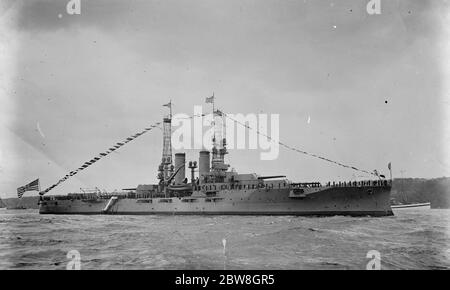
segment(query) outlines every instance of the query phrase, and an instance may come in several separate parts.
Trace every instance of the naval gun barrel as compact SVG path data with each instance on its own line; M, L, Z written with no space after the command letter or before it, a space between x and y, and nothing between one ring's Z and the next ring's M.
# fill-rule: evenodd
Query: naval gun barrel
M280 178L284 178L287 176L281 175L275 175L273 176L262 176L258 177L259 180L270 179Z

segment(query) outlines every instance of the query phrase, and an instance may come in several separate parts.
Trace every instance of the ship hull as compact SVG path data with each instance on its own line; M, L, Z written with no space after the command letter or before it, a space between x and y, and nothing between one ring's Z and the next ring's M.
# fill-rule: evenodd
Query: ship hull
M358 187L322 187L305 189L301 196L293 195L292 190L286 189L229 190L221 191L213 197L197 196L193 195L188 198L151 198L147 199L119 198L111 205L109 199L94 199L90 200L74 199L58 199L41 201L39 213L44 214L107 214L128 215L281 215L304 216L330 216L337 215L360 216L389 216L393 214L390 204L390 186L372 186Z

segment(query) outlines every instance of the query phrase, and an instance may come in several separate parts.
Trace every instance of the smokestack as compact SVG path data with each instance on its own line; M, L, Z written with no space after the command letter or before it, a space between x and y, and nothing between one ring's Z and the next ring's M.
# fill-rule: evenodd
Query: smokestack
M185 153L176 153L175 156L175 171L177 171L181 166L181 168L175 176L174 178L175 184L182 184L185 178Z
M195 178L194 176L195 172L195 168L197 168L197 163L198 162L194 161L195 162L189 161L189 167L191 170L191 183L194 187L195 182Z
M205 150L204 151L200 151L199 156L199 175L200 181L202 176L208 174L210 171L210 152Z

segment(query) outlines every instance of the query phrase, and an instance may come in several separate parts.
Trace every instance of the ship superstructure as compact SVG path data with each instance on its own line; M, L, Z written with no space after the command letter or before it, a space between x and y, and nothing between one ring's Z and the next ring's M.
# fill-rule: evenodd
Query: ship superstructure
M146 215L157 214L238 215L353 215L387 216L392 214L390 203L391 181L379 179L375 180L321 183L317 182L292 182L284 176L261 176L254 173L240 174L233 170L229 170L229 165L224 162L227 150L225 120L222 112L213 108L213 123L215 127L211 150L200 150L198 161L186 161L186 153L175 153L174 164L172 160L171 131L172 110L169 102L170 114L163 119L163 146L161 163L158 167L158 184L146 184L127 189L120 193L72 193L60 196L43 196L40 202L40 214L141 214Z

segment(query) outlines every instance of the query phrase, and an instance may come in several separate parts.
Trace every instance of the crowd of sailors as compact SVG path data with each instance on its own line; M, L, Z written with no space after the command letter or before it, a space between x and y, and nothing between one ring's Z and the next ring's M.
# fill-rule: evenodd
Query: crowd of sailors
M391 181L389 181L385 179L382 179L378 180L358 181L340 182L342 181L336 182L330 182L326 183L327 188L328 187L332 186L333 187L355 187L374 186L387 186L391 184Z

